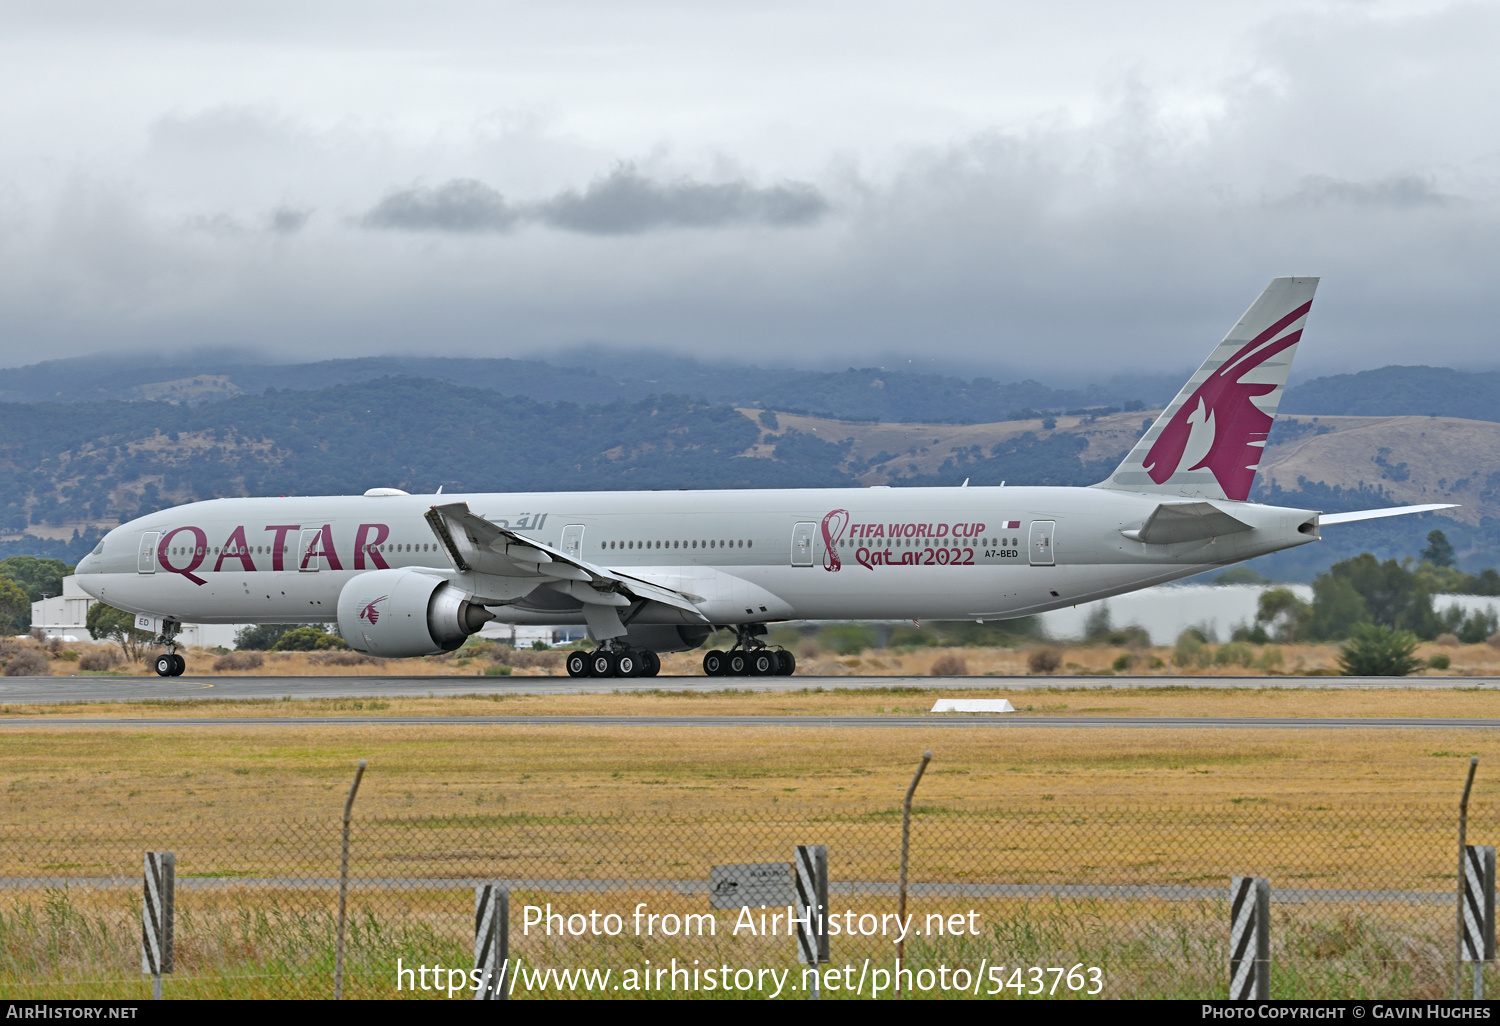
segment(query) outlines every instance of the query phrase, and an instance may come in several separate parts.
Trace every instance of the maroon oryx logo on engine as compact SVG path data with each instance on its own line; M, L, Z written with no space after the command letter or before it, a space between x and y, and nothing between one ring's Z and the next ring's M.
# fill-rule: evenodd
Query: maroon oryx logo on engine
M362 608L358 615L358 619L365 620L372 625L376 624L380 614L376 608L377 604L388 599L390 595L386 595L375 599Z

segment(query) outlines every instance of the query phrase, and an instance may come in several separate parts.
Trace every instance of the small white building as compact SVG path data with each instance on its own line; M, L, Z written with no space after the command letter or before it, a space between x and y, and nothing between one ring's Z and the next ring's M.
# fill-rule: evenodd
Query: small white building
M86 628L86 618L89 610L97 600L82 591L72 575L63 579L62 595L31 603L31 617L33 629L44 630L49 637L71 637L77 640L94 640ZM178 636L178 643L188 646L234 648L234 635L243 625L199 624L184 624Z
M548 645L566 644L587 636L586 628L580 626L572 627L535 626L519 625L490 621L481 628L480 637L488 640L502 643L518 649L532 647L534 642L540 641Z
M1313 592L1309 585L1216 585L1211 584L1169 584L1040 614L1038 618L1047 636L1058 639L1083 638L1089 617L1102 607L1107 608L1112 628L1137 625L1146 629L1155 645L1171 645L1186 628L1197 627L1218 641L1227 641L1237 626L1253 626L1262 592L1273 587L1286 587L1304 602L1312 602ZM1466 616L1476 612L1500 612L1500 597L1439 594L1432 597L1434 611L1441 615L1451 607L1458 607Z

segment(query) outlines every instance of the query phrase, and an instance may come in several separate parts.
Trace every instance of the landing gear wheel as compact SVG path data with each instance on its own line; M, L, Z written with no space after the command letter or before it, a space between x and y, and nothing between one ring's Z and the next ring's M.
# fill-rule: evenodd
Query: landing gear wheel
M621 677L634 677L641 676L644 670L645 664L642 654L634 651L627 650L618 654L615 661L617 675Z
M186 666L184 657L176 653L172 653L171 657L174 663L174 668L170 676L180 676L185 672Z
M763 649L750 654L748 658L749 668L749 674L753 676L766 676L776 674L781 664L776 652Z
M576 650L567 655L566 665L569 676L577 678L589 676L590 672L588 653Z
M727 655L725 675L742 676L749 674L749 661L745 653L741 651L733 651Z
M712 650L705 654L703 661L703 668L706 676L721 676L727 674L727 659L724 652L717 650Z
M616 657L613 653L603 650L597 650L589 656L590 675L597 678L611 677L616 675Z
M658 654L653 651L648 650L643 653L644 661L642 675L648 677L653 677L657 676L661 668L661 661Z
M162 653L155 658L154 667L157 674L162 677L168 677L173 676L176 669L176 664L174 656L169 653Z
M776 653L778 660L778 664L777 675L788 676L795 674L796 664L794 655L790 651L781 650Z

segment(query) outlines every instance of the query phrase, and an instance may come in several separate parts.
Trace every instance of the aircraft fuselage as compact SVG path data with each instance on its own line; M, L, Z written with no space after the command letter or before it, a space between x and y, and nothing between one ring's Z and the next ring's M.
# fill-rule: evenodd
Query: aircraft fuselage
M1121 533L1140 528L1163 501L1163 495L1069 487L902 488L612 492L498 493L217 499L163 510L119 526L76 569L83 590L122 609L191 623L331 622L344 584L362 572L387 568L424 568L461 586L474 580L452 562L423 514L436 504L462 502L483 519L588 562L690 596L710 622L727 625L793 619L1003 619L1068 606L1187 576L1317 539L1316 512L1220 500L1213 502L1251 529L1174 544L1149 544ZM544 588L490 609L502 622L545 624L584 623L580 605L559 591ZM682 614L661 606L633 622L682 623Z

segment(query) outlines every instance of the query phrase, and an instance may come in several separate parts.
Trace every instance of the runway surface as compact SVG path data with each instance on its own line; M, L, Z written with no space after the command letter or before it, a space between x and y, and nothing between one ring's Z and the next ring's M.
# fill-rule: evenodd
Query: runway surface
M1122 717L931 714L927 715L773 716L551 716L386 716L260 717L149 717L123 716L115 718L7 717L0 720L0 728L116 727L139 728L250 726L277 727L300 726L569 726L667 728L691 727L748 728L982 728L1005 729L1222 729L1239 730L1294 729L1298 730L1369 729L1500 730L1500 719L1436 718L1388 718Z
M972 677L822 676L708 678L701 676L640 678L495 677L417 677L345 676L335 677L236 676L137 677L0 677L0 705L69 702L127 702L185 699L248 700L324 698L445 697L464 695L555 695L628 693L658 691L691 692L917 688L938 690L1119 689L1178 687L1216 689L1251 688L1335 690L1431 690L1500 688L1500 678L1210 677Z

